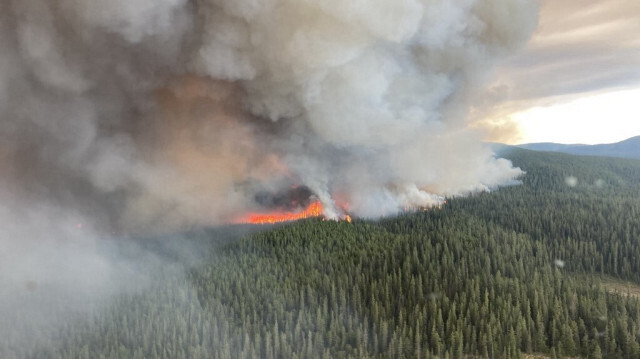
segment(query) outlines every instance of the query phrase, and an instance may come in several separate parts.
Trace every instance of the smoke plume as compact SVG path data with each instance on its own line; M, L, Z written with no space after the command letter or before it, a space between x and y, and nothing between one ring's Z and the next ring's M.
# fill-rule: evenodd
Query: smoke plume
M408 206L429 206L441 198L505 184L521 173L507 161L494 158L465 123L468 101L495 62L526 42L536 23L536 8L533 0L348 0L159 0L59 0L8 0L0 2L0 151L2 208L30 212L40 205L82 215L103 231L167 230L192 225L220 223L270 202L281 208L286 188L302 188L323 202L326 217L337 218L346 210L358 216L373 217L390 214Z
M102 250L105 235L175 231L184 227L226 223L246 212L268 208L290 210L305 206L311 201L322 201L325 217L338 218L347 213L365 218L394 214L403 208L438 204L443 196L463 194L508 183L522 172L506 160L498 159L479 142L480 135L468 129L465 117L474 89L483 84L493 64L525 43L536 24L535 0L107 0L1 0L0 7L0 247L0 317L9 319L0 326L1 337L21 336L26 344L36 339L31 329L56 331L51 323L89 310L108 297L146 282L134 261L117 261ZM21 323L26 329L18 330L13 323Z

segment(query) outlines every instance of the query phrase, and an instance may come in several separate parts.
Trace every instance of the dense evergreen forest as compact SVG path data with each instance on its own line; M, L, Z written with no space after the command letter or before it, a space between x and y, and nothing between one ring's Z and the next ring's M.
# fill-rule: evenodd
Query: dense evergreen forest
M537 353L552 357L609 358L640 358L640 303L635 296L609 292L598 279L605 276L640 284L640 161L515 150L503 154L526 172L521 185L449 200L443 207L376 221L332 222L314 218L233 239L220 234L231 229L210 229L167 238L137 239L140 245L172 265L160 266L144 290L120 295L89 316L67 321L49 338L16 345L16 338L0 338L0 358L523 358L525 353ZM12 320L20 326L19 313Z

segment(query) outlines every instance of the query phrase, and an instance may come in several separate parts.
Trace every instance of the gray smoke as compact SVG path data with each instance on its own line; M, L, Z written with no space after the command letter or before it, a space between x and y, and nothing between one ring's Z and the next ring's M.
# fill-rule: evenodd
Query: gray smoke
M0 3L0 159L3 170L1 190L14 196L9 206L26 208L41 203L87 214L100 228L142 230L222 222L254 207L256 194L266 190L280 191L291 182L308 187L324 204L327 217L339 217L344 206L360 217L391 214L406 206L432 206L444 195L455 195L505 184L521 173L505 160L495 160L465 123L468 100L495 62L523 44L536 25L536 7L532 0L393 0L358 1L256 0L119 0L113 1L71 0L7 0Z
M494 63L522 45L535 27L537 10L533 0L112 0L0 0L0 228L0 315L11 313L33 292L71 312L121 290L121 278L134 278L128 264L116 264L96 247L105 235L170 231L190 226L229 222L240 214L265 207L287 208L304 206L311 197L323 201L326 217L337 218L346 210L357 216L374 217L395 213L405 207L437 205L443 196L464 194L508 183L522 173L505 160L495 158L466 123L467 104L477 87L482 85ZM45 318L37 310L32 317Z

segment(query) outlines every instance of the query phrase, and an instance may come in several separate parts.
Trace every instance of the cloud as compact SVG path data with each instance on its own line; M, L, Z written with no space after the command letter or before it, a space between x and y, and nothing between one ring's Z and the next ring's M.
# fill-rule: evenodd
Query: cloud
M510 114L540 105L544 106L572 100L584 95L640 87L640 42L637 35L640 31L640 2L620 0L570 0L560 1L544 0L541 7L538 27L532 39L523 50L498 66L493 85L476 103L476 118L495 121Z
M521 89L514 89L516 99L532 98L598 91L603 89L631 85L640 83L640 71L637 66L640 61L640 41L637 36L640 31L640 3L633 1L616 0L594 1L546 1L541 9L539 29L525 50L503 66L508 76L515 79Z

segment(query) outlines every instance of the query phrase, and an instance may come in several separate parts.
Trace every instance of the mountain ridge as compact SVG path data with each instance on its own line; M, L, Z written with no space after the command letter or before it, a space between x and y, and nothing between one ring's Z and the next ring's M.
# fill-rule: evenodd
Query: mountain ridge
M613 143L591 145L581 144L561 144L549 142L533 143L522 144L513 146L514 147L537 151L548 152L557 152L587 156L598 156L640 159L640 136L635 136L619 142Z

